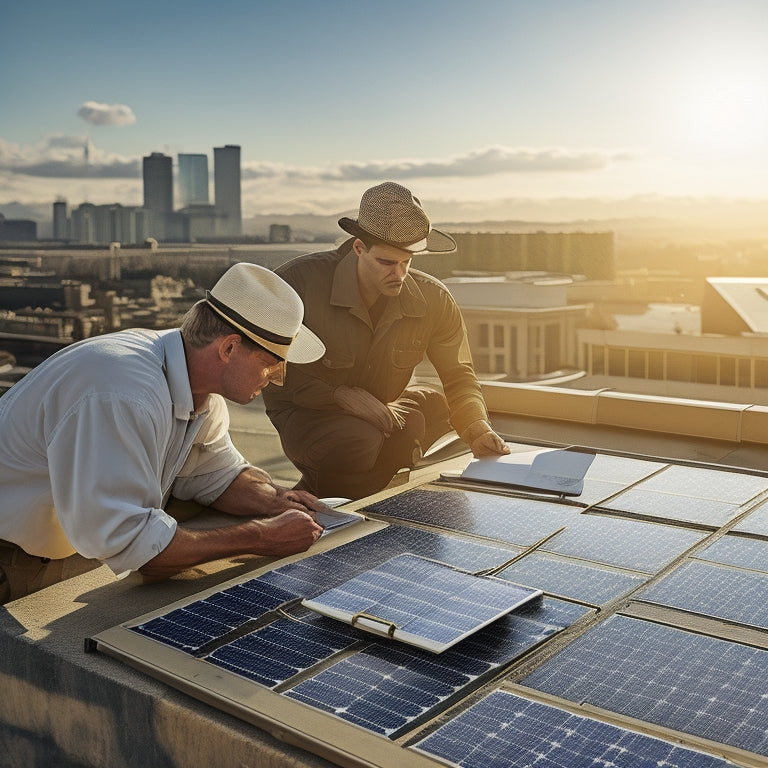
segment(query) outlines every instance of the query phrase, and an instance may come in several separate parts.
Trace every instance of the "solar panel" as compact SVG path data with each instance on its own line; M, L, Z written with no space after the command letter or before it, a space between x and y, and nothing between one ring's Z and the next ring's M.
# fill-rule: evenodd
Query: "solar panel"
M602 454L597 454L584 479L584 489L576 501L586 505L596 504L612 496L666 466L661 463L626 457L621 457Z
M768 491L768 478L739 472L672 464L667 466L664 470L641 482L639 488L701 499L718 500L741 505L763 492Z
M576 702L584 703L766 756L768 752L768 698L764 681L768 676L768 652L731 642L615 614L580 636L521 681L523 685Z
M657 582L644 590L636 597L643 601L674 608L762 629L768 629L768 602L765 597L768 592L768 573L739 570L727 566L691 560Z
M439 655L389 641L378 641L364 650L343 659L282 694L389 738L396 738L427 717L432 717L455 697L469 692L522 654L541 644L590 611L584 607L547 598L524 606L513 614L506 615Z
M607 509L632 515L701 525L716 529L733 519L740 512L740 507L768 489L768 479L757 476L697 467L671 465L604 504Z
M360 629L440 653L501 616L540 596L542 591L520 586L500 579L476 576L433 561L409 554L402 554L302 603L307 607L329 617L352 624Z
M391 526L335 548L329 552L316 555L276 569L261 577L260 581L277 586L293 594L311 597L393 557L404 552L409 552L450 565L469 572L482 572L498 566L524 550L519 548L499 547L491 544L465 540L450 535L397 525Z
M603 508L645 518L656 518L663 521L676 521L706 526L714 530L727 523L739 513L739 505L711 499L693 497L650 490L641 485L625 492L605 504Z
M312 616L305 615L302 620L280 619L267 626L214 650L205 660L269 688L274 688L300 673L358 642L360 634L342 625L332 625L331 620L319 620Z
M498 576L526 586L544 590L547 594L579 601L598 607L622 596L642 585L646 578L635 573L613 569L558 556L539 552L532 552L500 572Z
M495 691L413 746L415 750L441 758L463 768L573 768L580 766L627 768L726 768L726 761L649 736L634 732L526 699L504 691Z
M564 530L543 544L541 550L653 575L707 535L703 532L647 522L587 513L573 516Z
M560 503L536 499L499 496L488 493L470 491L413 489L368 506L365 512L392 519L408 521L471 534L526 547L530 546L562 526L578 512L578 508Z
M135 632L189 653L194 653L249 621L263 616L280 605L297 597L295 593L253 579L245 584L234 586L185 606L131 628Z
M725 535L697 554L695 558L753 570L768 572L768 542L743 536Z
M731 530L737 532L768 538L768 504L763 504L758 507L742 520L737 523Z

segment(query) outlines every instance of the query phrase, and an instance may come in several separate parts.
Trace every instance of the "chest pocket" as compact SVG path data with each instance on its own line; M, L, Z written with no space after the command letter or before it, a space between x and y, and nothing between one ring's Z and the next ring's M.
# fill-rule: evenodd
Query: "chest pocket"
M424 351L420 349L393 349L391 355L391 362L394 367L400 369L407 369L411 370L417 366L422 360L424 356Z

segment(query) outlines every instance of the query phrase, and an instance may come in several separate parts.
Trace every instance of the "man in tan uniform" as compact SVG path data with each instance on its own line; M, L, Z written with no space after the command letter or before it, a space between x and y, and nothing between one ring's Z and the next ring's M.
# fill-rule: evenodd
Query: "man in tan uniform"
M326 354L314 363L289 366L284 387L263 392L268 414L279 433L285 453L303 474L297 487L322 496L362 497L382 489L400 467L411 467L434 440L454 428L477 457L507 453L510 449L488 424L488 414L472 364L464 322L453 298L440 280L410 267L415 254L455 251L453 238L432 228L426 213L407 188L387 181L364 192L357 219L341 218L338 224L352 236L336 250L304 255L281 266L275 271L298 292L305 306L304 323L326 344ZM414 370L426 354L442 381L443 392L425 387L408 387Z

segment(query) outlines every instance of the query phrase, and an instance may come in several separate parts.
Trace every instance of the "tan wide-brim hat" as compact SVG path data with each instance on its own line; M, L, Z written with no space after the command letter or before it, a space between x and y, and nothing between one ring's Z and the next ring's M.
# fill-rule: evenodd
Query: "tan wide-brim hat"
M450 235L432 228L430 222L419 201L408 189L394 182L388 181L367 190L362 195L357 220L346 217L339 218L338 225L353 236L365 238L366 234L394 247L409 251L415 255L430 253L449 253L456 250L456 243Z
M325 345L313 332L303 325L304 307L301 299L294 289L274 272L258 265L242 262L231 266L206 295L206 300L210 307L236 329L281 359L297 363L308 363L319 359L325 352Z

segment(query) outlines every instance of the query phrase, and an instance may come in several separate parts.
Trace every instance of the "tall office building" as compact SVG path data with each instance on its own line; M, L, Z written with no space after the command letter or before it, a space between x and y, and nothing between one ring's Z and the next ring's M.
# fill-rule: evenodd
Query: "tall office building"
M169 224L173 211L173 187L172 158L162 153L154 152L150 156L143 157L143 174L144 208L150 212L150 235L162 239L166 239Z
M215 204L220 226L219 234L238 236L242 234L241 191L240 146L234 145L214 148L214 182Z
M185 208L191 205L200 204L207 204L209 200L209 184L208 157L204 154L180 154L178 156L178 185L181 207Z
M67 204L66 200L62 199L57 199L53 205L53 238L56 240L64 240L68 239L69 235Z

